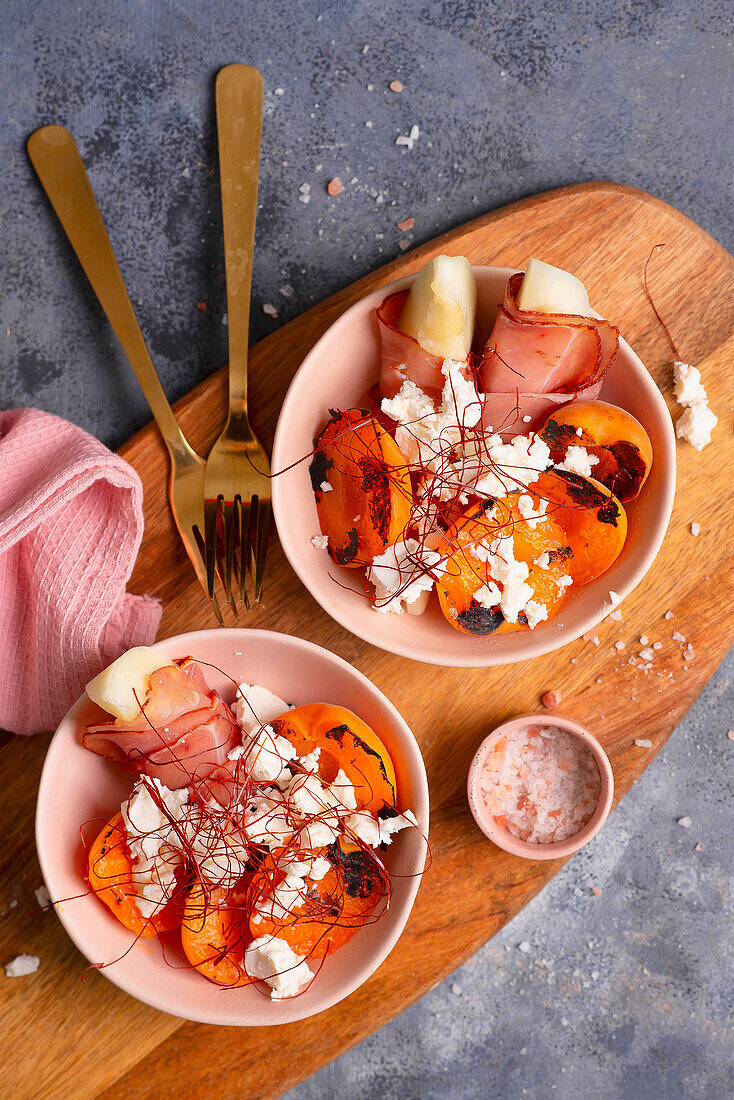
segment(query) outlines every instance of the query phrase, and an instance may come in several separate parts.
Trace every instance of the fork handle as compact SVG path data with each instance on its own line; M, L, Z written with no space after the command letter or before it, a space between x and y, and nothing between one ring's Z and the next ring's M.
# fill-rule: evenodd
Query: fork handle
M229 417L247 413L247 364L251 287L256 218L263 103L263 80L257 69L241 64L232 64L219 71L216 80L216 103L227 294L229 349Z
M28 153L42 185L109 321L136 375L169 451L181 458L196 457L181 431L156 373L136 317L80 155L71 134L62 126L52 125L36 130L28 140Z

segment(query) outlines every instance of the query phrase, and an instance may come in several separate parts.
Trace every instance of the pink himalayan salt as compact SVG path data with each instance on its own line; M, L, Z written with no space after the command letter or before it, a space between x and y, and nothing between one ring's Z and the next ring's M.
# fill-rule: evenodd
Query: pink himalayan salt
M487 757L481 779L482 796L489 811L498 825L522 840L543 844L562 841L575 834L590 820L597 806L601 789L599 770L592 753L579 738L555 726L541 725L510 733L500 738Z

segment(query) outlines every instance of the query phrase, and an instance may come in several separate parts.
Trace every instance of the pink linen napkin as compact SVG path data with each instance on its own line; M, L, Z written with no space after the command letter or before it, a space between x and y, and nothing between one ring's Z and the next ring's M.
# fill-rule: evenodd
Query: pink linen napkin
M142 486L136 471L81 428L36 408L0 412L0 728L27 735L54 728L92 677L129 647L153 642L163 609L152 597L126 595L125 588L135 562L143 533Z

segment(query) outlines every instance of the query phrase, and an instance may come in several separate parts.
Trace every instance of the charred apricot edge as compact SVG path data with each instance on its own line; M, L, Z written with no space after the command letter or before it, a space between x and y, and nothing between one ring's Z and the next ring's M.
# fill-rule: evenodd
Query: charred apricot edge
M562 528L573 553L565 564L567 573L573 577L574 583L581 585L588 583L608 570L620 554L627 535L627 517L622 504L605 486L595 480L564 471L542 472L531 488L548 502L547 511Z
M401 538L410 518L412 503L410 474L403 453L392 438L367 411L352 409L342 412L331 410L331 418L315 442L316 449L309 469L321 531L328 536L328 552L337 564L349 567L361 567ZM329 492L321 490L324 482L330 486Z
M185 956L199 972L211 981L223 986L233 987L250 984L251 980L244 969L244 951L250 940L248 914L242 904L246 894L219 887L210 889L208 899L201 885L196 883L187 898L181 926L181 939Z
M322 959L347 943L363 925L385 896L385 883L377 868L375 859L362 850L342 852L338 845L333 845L326 854L332 866L323 879L309 885L308 894L285 918L278 919L253 913L250 920L250 935L255 938L269 934L285 939L294 951L310 959ZM273 856L268 855L260 871L253 879L253 897L255 903L277 884L280 872L276 871Z
M594 478L612 492L620 502L628 502L638 495L650 471L653 458L652 446L646 431L637 419L625 410L604 401L581 401L570 403L551 415L539 433L548 446L554 463L562 462L569 446L581 446L600 460L593 467Z
M396 780L394 768L389 752L377 734L355 714L345 708L323 703L312 703L296 708L270 723L277 733L287 738L295 747L299 756L305 755L317 747L321 749L319 760L319 775L327 784L332 782L342 768L355 788L355 797L359 808L376 812L384 806L394 807L396 803Z
M105 825L96 838L89 852L88 861L88 882L97 897L107 906L118 921L135 934L150 938L161 932L177 927L181 922L182 907L175 896L167 906L149 918L145 918L139 910L133 885L133 866L127 846L122 817L119 812Z
M439 602L444 615L453 627L463 632L478 635L512 632L528 628L527 618L521 613L516 624L506 622L499 607L485 608L474 598L474 593L491 579L487 565L479 561L470 551L474 544L495 537L499 529L513 526L513 551L517 560L525 562L529 566L528 584L534 589L534 598L547 608L549 618L557 611L566 593L555 583L567 572L566 563L572 554L563 529L550 517L532 528L519 513L517 502L521 494L519 490L497 501L488 500L472 507L446 533L448 557L444 574L437 583ZM550 555L547 569L536 566L534 561L545 552ZM535 510L539 509L540 499L530 492Z

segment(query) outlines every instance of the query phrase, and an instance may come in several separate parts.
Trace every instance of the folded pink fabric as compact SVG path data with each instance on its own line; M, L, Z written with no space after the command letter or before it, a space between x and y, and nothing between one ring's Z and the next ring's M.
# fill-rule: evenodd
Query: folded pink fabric
M152 597L127 595L125 589L137 556L143 532L142 485L134 469L85 431L55 416L32 408L0 412L0 728L24 735L53 729L92 677L129 647L153 642L161 617L160 603Z

